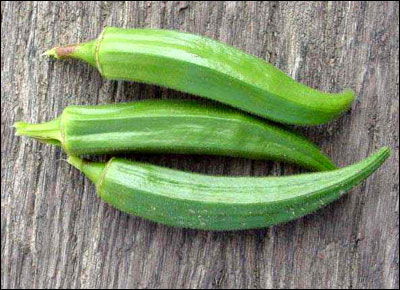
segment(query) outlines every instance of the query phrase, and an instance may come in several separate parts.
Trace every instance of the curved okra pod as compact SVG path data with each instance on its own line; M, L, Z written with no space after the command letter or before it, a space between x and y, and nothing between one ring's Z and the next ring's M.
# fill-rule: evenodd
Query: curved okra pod
M18 135L27 135L41 140L45 142L62 146L68 154L74 155L112 153L133 151L140 152L203 154L221 155L259 159L271 159L295 163L314 170L331 170L336 168L332 161L323 154L320 149L303 137L272 124L258 119L238 111L219 107L208 107L197 103L186 101L172 101L151 100L139 102L97 106L70 106L65 109L60 117L52 121L41 124L29 124L18 121L15 125Z
M123 159L113 158L108 163L99 163L87 162L72 156L68 159L69 163L82 171L91 181L95 183L98 195L105 201L120 210L132 214L160 223L172 226L210 230L235 230L265 227L289 221L301 217L327 205L361 182L374 172L390 156L390 150L385 147L359 163L340 169L327 172L280 177L232 177L210 176L184 172L147 164L132 162Z
M168 30L144 29L125 29L110 27L104 29L98 39L86 43L54 48L44 53L55 58L76 58L87 62L98 69L102 75L108 79L136 81L163 86L208 98L227 104L240 109L278 122L301 125L314 125L324 123L336 118L349 108L354 98L354 93L350 91L336 94L323 93L297 82L275 67L261 59L241 51L231 46L209 38L191 34Z

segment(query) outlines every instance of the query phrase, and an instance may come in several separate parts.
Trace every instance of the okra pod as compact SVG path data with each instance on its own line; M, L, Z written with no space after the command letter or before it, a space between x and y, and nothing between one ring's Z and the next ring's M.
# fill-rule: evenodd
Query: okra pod
M26 135L60 146L70 155L97 154L108 154L122 152L142 152L221 155L257 159L268 159L284 161L298 164L310 169L319 171L336 169L336 167L329 158L322 153L319 148L302 136L273 124L233 109L217 106L208 106L189 101L178 101L148 100L136 102L96 106L70 106L65 108L61 116L50 122L39 124L29 124L18 121L15 125L17 135Z
M68 162L83 172L96 186L98 195L106 202L122 211L160 223L172 226L208 230L236 230L266 227L296 219L325 206L335 200L373 173L390 156L390 150L385 147L359 163L340 169L331 171L281 177L233 177L211 176L185 172L117 158L112 158L108 163L97 163L84 161L78 157L70 156Z
M256 115L284 123L302 125L313 125L325 123L336 118L349 108L354 98L354 93L349 90L335 94L325 93L311 88L292 79L279 69L259 58L241 51L231 46L209 38L192 34L168 30L146 29L125 29L110 27L103 30L98 39L85 43L54 48L44 53L55 58L73 58L82 60L97 68L105 78L116 80L127 80L159 85L215 100L232 106Z

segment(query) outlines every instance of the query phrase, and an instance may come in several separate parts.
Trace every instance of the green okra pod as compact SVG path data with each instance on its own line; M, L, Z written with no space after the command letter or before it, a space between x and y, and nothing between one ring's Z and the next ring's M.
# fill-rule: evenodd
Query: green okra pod
M128 161L123 159L113 158L108 163L96 163L84 161L78 157L70 156L68 162L80 170L95 184L98 195L105 201L120 210L132 214L157 222L171 226L209 230L234 230L266 227L285 222L301 217L327 205L361 182L374 172L390 156L390 150L385 147L359 163L340 169L324 172L281 177L233 177L211 176L185 172L142 163Z
M57 119L43 124L29 124L18 121L15 125L17 135L27 135L46 142L62 146L69 155L97 154L127 152L176 153L221 155L259 159L268 159L279 160L298 164L310 169L319 171L336 169L332 161L321 152L319 148L303 137L280 127L238 111L218 106L211 107L188 101L147 100L138 102L96 106L68 106Z
M101 34L98 39L85 43L51 49L44 54L58 58L76 58L87 62L98 69L102 75L108 79L136 81L163 86L208 98L227 104L240 109L278 122L301 125L314 125L324 123L336 118L349 108L354 98L354 93L348 90L341 93L334 94L324 93L306 86L294 80L272 65L259 58L243 52L229 45L201 36L169 30L145 29L126 29L107 27Z

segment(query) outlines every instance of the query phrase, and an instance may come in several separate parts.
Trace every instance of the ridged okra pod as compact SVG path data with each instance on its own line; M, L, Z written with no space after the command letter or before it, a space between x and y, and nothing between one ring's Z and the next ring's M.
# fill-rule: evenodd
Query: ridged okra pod
M45 53L56 58L74 58L82 60L97 68L105 78L116 80L127 80L159 85L215 100L232 106L259 116L271 119L278 122L301 125L314 125L324 123L336 118L349 108L354 98L354 93L348 90L337 94L324 93L297 82L272 65L261 59L241 51L231 46L206 37L176 31L151 29L126 29L107 27L100 35L98 39L80 44L54 48Z
M285 222L301 217L327 205L361 182L374 172L390 155L389 149L385 147L359 163L344 168L331 171L281 177L233 177L211 176L189 173L148 164L133 162L113 157L108 163L96 163L84 161L80 158L71 156L69 162L84 173L96 186L98 195L105 201L119 210L170 226L208 230L234 230L266 227Z
M298 164L313 170L321 171L336 169L335 165L313 144L304 137L273 124L233 109L217 106L207 106L193 102L185 101L148 100L138 102L96 106L70 106L65 108L61 116L54 120L43 124L30 124L19 122L15 124L17 135L27 135L46 142L62 146L67 153L73 155L133 152L173 153L224 155L257 159L266 159L279 160Z

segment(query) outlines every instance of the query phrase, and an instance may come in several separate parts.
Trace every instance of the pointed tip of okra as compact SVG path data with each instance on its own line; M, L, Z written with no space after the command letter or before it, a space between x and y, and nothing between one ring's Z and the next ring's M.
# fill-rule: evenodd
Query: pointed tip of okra
M331 160L328 160L330 161L325 163L323 169L322 167L322 171L327 171L336 170L340 168L334 164Z
M383 159L387 159L389 156L390 158L390 156L392 152L391 148L387 146L382 146L384 147L380 148L376 154L381 155Z
M345 89L343 92L344 95L350 100L351 100L351 102L355 100L356 96L355 92L351 89Z
M388 158L391 154L391 148L387 146L382 146L382 147L377 150L376 150L374 154L372 154L370 155L374 155L382 157L382 159L384 159Z
M391 154L391 150L389 147L385 146L383 146L368 157L363 161L375 164L375 170L389 158Z
M355 100L356 99L356 95L354 91L351 89L345 89L340 95L342 96L343 104L344 109L348 109Z
M339 169L339 167L334 164L333 161L326 156L321 154L319 162L317 162L315 166L310 168L314 171L318 171L322 172L325 171L330 171Z

